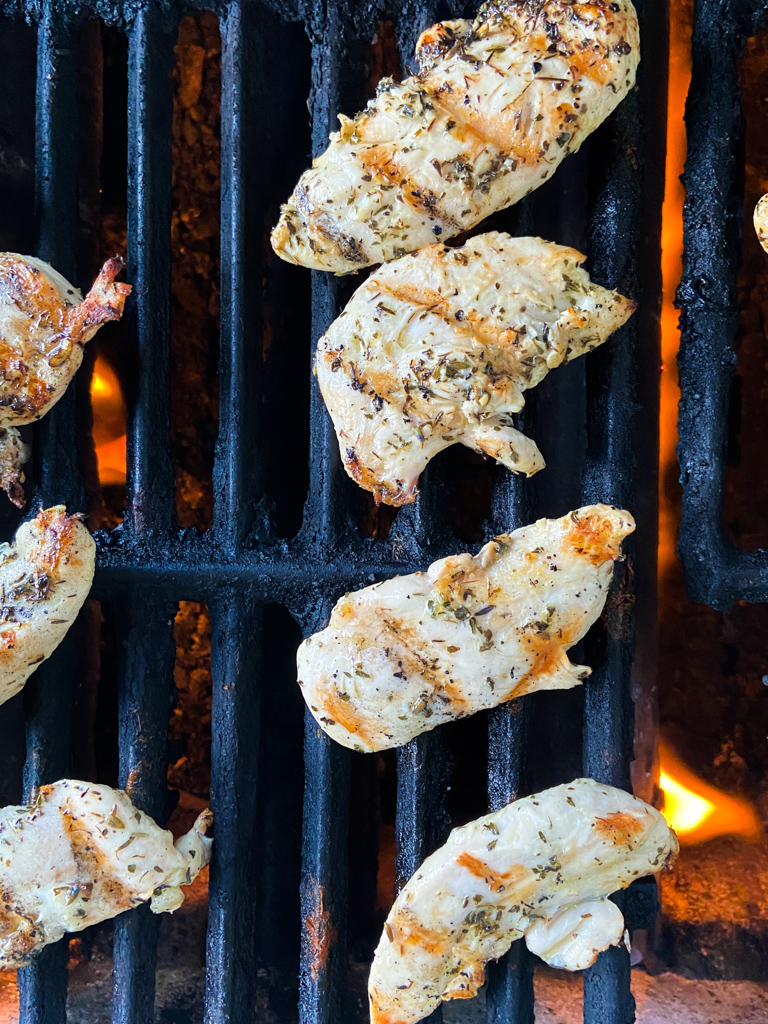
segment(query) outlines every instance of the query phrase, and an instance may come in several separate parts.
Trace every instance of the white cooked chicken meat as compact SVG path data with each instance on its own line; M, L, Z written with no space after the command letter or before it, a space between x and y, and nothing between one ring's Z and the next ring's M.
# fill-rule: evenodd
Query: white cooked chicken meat
M593 284L581 266L585 258L575 250L534 238L517 238L491 231L456 249L436 244L373 271L317 345L316 371L322 395L332 417L345 471L380 502L399 506L415 500L419 476L430 460L443 449L459 442L498 461L512 471L532 475L545 465L536 443L514 428L512 416L524 406L524 392L538 384L550 370L600 346L632 313L636 304L618 293Z
M444 1000L473 997L483 983L485 962L502 956L514 941L524 936L528 948L554 967L576 970L590 966L602 950L620 943L626 929L620 909L605 898L641 876L659 872L677 856L678 840L659 812L628 793L587 779L579 779L520 800L453 831L444 846L427 858L398 896L388 916L369 977L370 1024L414 1024L431 1013Z
M768 253L768 194L765 194L758 202L755 208L753 217L754 227L759 241L764 250Z
M341 129L331 135L329 147L300 179L273 232L272 245L281 258L303 266L342 273L383 262L470 229L492 213L517 202L548 179L568 153L576 151L633 88L640 53L637 16L630 0L582 2L547 0L533 4L519 0L493 0L481 7L475 21L453 21L435 25L420 37L417 54L421 73L399 84L385 78L365 110L352 119L340 115Z
M61 938L66 932L76 932L148 901L154 913L173 912L185 900L180 886L189 885L210 859L211 839L205 835L214 817L208 809L199 815L192 830L174 843L172 834L134 806L126 793L106 786L64 779L40 789L30 806L5 807L0 813L0 969L7 970L25 966L42 947Z
M601 613L623 539L635 529L631 514L605 505L585 506L557 520L545 519L490 541L475 557L466 553L438 560L427 571L394 578L347 595L335 605L327 628L303 641L297 656L298 679L305 701L321 728L340 744L364 752L396 747L448 721L487 709L534 690L571 688L581 683L591 669L571 663L566 651L582 638Z
M114 257L105 263L86 298L50 265L38 259L13 253L0 253L0 484L17 506L23 504L23 466L29 454L27 446L22 443L16 428L39 420L62 396L82 361L83 347L106 321L120 319L131 286L114 281L125 265L121 257Z
M0 705L14 696L43 661L51 656L75 620L91 588L95 564L95 544L88 531L76 516L68 516L63 505L40 511L36 518L19 526L13 544L0 544Z

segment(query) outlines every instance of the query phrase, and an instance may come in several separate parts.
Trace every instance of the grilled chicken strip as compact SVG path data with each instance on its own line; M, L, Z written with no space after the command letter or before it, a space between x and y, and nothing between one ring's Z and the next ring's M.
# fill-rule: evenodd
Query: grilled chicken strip
M89 592L93 580L95 561L95 545L88 531L76 516L68 516L64 506L56 506L39 512L35 519L20 526L12 545L0 544L0 705L22 689L29 677L44 660L50 657L73 623Z
M549 370L597 347L630 317L636 303L592 283L581 265L585 258L575 250L534 238L515 238L492 231L477 237L458 249L436 244L383 266L370 275L317 345L316 371L321 391L334 423L346 472L381 503L401 505L415 500L419 475L436 453L458 442L497 460L512 471L532 475L545 465L536 444L513 427L512 415L524 406L523 392L539 383Z
M658 811L625 792L587 779L579 779L512 803L502 809L454 830L445 845L427 858L396 899L375 954L369 981L371 1024L414 1024L431 1013L443 1000L473 997L484 982L484 964L503 955L514 940L524 936L529 948L552 966L573 970L589 967L603 949L619 944L625 931L622 913L605 897L642 876L659 872L677 856L678 840Z
M119 319L132 286L114 281L125 265L119 256L107 261L86 298L50 265L40 260L13 253L0 253L0 483L15 504L23 505L22 466L28 456L26 446L22 445L16 427L39 420L62 396L82 361L83 347L106 321Z
M764 250L768 253L768 194L765 194L758 202L755 208L753 219L756 232L760 243Z
M517 202L547 180L568 153L576 151L633 87L640 54L637 13L629 0L582 2L570 0L493 0L481 7L475 22L455 21L439 24L422 34L417 53L421 73L399 84L385 78L365 110L352 119L340 115L341 129L330 136L330 146L301 177L272 234L273 249L284 259L307 267L344 273L385 261L468 230L495 211Z
M487 709L534 690L571 688L582 682L591 669L570 663L566 651L582 638L601 613L623 539L635 529L630 513L604 505L586 506L557 520L543 520L492 540L476 556L462 554L435 561L428 571L394 578L345 596L336 604L326 629L302 642L297 657L299 682L306 702L321 728L340 744L364 752L396 747L448 721Z
M41 788L30 806L6 807L0 811L0 892L0 969L7 970L25 966L42 947L61 938L66 932L76 932L148 901L154 913L174 912L185 900L180 886L190 884L210 859L211 839L204 836L214 817L208 809L200 814L192 830L174 843L171 833L158 827L153 819L136 808L124 791L67 779Z

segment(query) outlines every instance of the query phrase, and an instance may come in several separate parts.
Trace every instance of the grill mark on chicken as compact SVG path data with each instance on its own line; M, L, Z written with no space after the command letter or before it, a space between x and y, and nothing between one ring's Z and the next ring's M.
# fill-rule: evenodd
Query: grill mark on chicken
M458 865L467 869L475 877L483 880L493 892L502 892L507 885L519 885L529 874L529 870L522 865L514 865L502 872L495 871L484 861L464 850L455 861ZM521 899L526 899L535 888L535 883L531 881L519 893Z
M71 852L76 869L75 877L67 880L67 886L78 894L80 885L91 885L94 878L105 875L104 887L111 907L118 913L131 908L134 904L131 892L113 877L109 877L106 859L99 851L95 844L91 829L86 826L77 816L68 809L61 814L62 829L70 844ZM38 800L44 802L53 797L55 790L53 786L45 786L38 791Z
M602 818L597 818L594 826L597 833L606 839L615 843L630 844L631 840L642 832L644 826L637 818L627 813L618 812Z
M350 734L361 740L370 742L380 736L380 730L377 723L364 716L356 706L339 694L331 679L325 681L322 703L323 716L320 722L326 726L339 725Z
M437 291L403 283L396 285L374 278L371 285L382 295L392 299L398 303L413 305L415 313L425 311L441 317L451 328L458 338L462 338L480 351L483 345L494 346L509 344L507 326L496 327L488 323L486 319L472 310L466 311L460 309L458 302L452 303ZM463 315L462 319L457 319L456 314L459 310Z
M393 934L392 941L400 947L403 952L410 946L418 947L428 952L436 952L444 947L449 934L446 928L429 928L406 911L392 917L390 927Z
M394 186L399 190L398 194L409 207L454 228L457 234L461 229L461 224L440 206L439 197L430 189L420 185L404 170L398 151L384 145L374 145L359 155L360 167L382 184Z

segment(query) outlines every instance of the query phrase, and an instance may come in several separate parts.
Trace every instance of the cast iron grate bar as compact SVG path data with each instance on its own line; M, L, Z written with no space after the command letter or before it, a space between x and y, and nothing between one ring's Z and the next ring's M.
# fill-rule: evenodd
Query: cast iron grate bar
M120 676L120 779L141 806L165 819L166 724L172 692L172 619L179 600L208 600L213 619L212 800L217 840L210 874L206 996L206 1024L253 1020L257 779L262 606L283 602L308 633L317 630L342 592L400 572L410 571L467 545L453 536L441 465L429 469L417 504L399 512L389 541L366 541L355 526L353 489L342 472L333 431L313 380L310 414L310 485L302 529L292 541L274 541L255 518L264 485L258 451L261 308L261 241L267 215L259 189L258 134L268 116L269 84L263 72L264 20L276 17L268 0L157 5L149 0L95 0L90 6L75 0L0 0L0 10L38 20L37 170L42 255L74 278L71 252L77 214L74 113L75 29L89 12L121 27L129 36L129 277L135 288L129 329L136 353L129 432L129 512L123 529L99 536L95 598L129 606ZM169 447L168 341L170 305L171 72L176 25L184 12L212 8L220 15L222 42L222 137L220 422L214 474L214 527L203 535L176 528L173 465ZM338 1024L346 1006L350 752L329 741L307 714L305 726L301 908L300 1017L303 1024ZM363 103L365 42L376 35L381 18L391 17L404 56L410 58L417 33L440 16L470 14L476 5L423 0L350 6L340 0L315 1L279 11L284 18L302 20L312 43L312 150L323 150L338 113ZM587 370L590 417L583 501L608 500L632 507L632 440L637 328L631 325L612 344L589 358ZM598 149L608 153L589 233L596 280L637 295L634 258L642 183L639 111L628 99L600 136ZM629 689L631 618L624 616L622 633L599 636L587 660L596 668L585 690L584 771L626 787L631 746ZM398 752L397 874L400 885L446 834L445 791L451 761L441 732L421 737ZM69 759L63 672L66 644L26 689L29 740L26 786L66 775ZM113 1021L147 1024L153 1017L157 924L144 909L123 916L116 924ZM525 753L532 701L527 697L489 715L488 802L493 809L527 790ZM38 427L39 498L84 507L75 458L72 394ZM533 1019L533 959L520 942L490 972L487 1003L489 1024L529 1024ZM64 1024L67 942L51 947L23 977L23 1024ZM627 951L606 953L585 979L585 1022L627 1024L631 1004ZM497 472L488 537L532 519L531 484ZM338 313L354 283L315 273L312 286L312 343ZM631 577L618 573L611 608L631 599Z
M681 336L678 361L681 394L678 424L679 436L678 453L683 491L679 546L689 597L726 611L738 599L756 602L768 601L768 551L738 549L726 533L723 521L730 384L736 363L733 347L738 321L737 281L740 229L735 223L734 196L742 195L742 163L737 157L737 146L742 134L742 115L739 100L738 65L747 37L757 31L768 13L764 0L720 3L715 0L699 0L694 6L691 84L686 106L688 152L685 167L685 184L683 276L677 295Z
M634 720L630 686L635 626L630 572L627 567L634 557L631 537L625 545L626 561L617 563L603 618L588 634L585 645L592 674L585 686L583 749L583 775L631 792L630 769ZM587 393L587 452L582 484L582 503L603 502L635 510L633 432L636 407L635 368L639 318L634 317L586 363ZM643 140L637 92L630 94L600 131L601 140L589 153L608 154L606 162L593 161L599 186L588 231L593 277L597 282L638 299L637 253L640 241L642 205L642 181L637 172ZM624 945L601 952L595 964L584 972L584 1024L633 1024L636 1006L630 988L630 953Z
M70 142L77 132L77 110L71 99L76 79L77 58L74 33L68 12L46 0L39 15L37 54L36 126L36 195L40 256L55 263L70 280L76 276L73 255L77 221L76 165L77 152ZM24 771L24 795L28 799L36 788L68 775L71 761L70 736L76 638L74 629L53 656L32 678L23 695L26 723L27 756ZM75 392L71 388L38 429L35 459L35 491L32 508L64 502L74 511L85 507L75 450ZM39 959L19 972L20 1014L23 1024L63 1024L66 1017L67 968L68 952L65 942L45 949Z

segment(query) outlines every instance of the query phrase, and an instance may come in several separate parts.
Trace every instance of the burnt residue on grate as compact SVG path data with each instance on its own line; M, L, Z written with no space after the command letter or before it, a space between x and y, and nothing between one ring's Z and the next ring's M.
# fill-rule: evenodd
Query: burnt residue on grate
M692 80L686 107L688 150L684 179L685 187L683 275L676 300L681 312L679 439L678 452L682 473L683 493L679 551L684 566L689 597L726 611L737 598L759 602L768 599L768 551L738 549L726 535L723 519L731 383L736 360L733 348L738 319L737 277L743 189L742 170L743 119L739 89L739 63L746 37L757 29L767 14L764 2L721 4L711 0L695 4L692 43Z
M365 1019L357 980L376 936L384 908L377 907L377 871L401 881L444 837L449 826L551 781L564 781L583 771L606 782L628 787L632 732L630 689L633 642L652 636L655 551L655 409L658 362L657 314L664 52L654 46L666 36L662 5L639 5L645 42L638 89L554 178L518 207L494 216L493 227L587 247L594 280L643 300L639 314L602 350L548 378L527 403L524 426L547 454L549 469L535 482L446 452L429 466L418 502L366 530L358 493L339 465L336 439L311 374L311 351L356 283L275 263L266 239L278 208L311 156L324 148L338 112L354 113L370 92L372 63L389 70L395 40L406 68L418 33L438 18L474 13L470 4L433 0L159 3L155 0L0 0L0 13L31 20L38 33L37 180L38 252L79 281L69 241L77 235L79 208L71 141L79 132L71 85L78 68L77 27L93 15L127 37L127 249L133 294L124 343L129 465L125 522L99 534L95 589L118 633L119 781L130 785L135 801L163 818L167 809L168 717L173 694L174 620L180 602L206 602L210 614L211 720L211 800L217 818L209 894L205 1009L208 1024L252 1020L257 997L276 1021L328 1024ZM343 592L428 563L534 519L599 499L646 511L621 574L621 631L596 627L585 656L595 672L584 688L567 695L538 694L424 737L381 763L334 745L304 713L292 671L299 637L319 628ZM181 17L203 7L218 16L221 45L220 181L218 415L212 478L212 511L186 530L178 527L171 399L179 347L171 337L173 76ZM64 647L26 689L27 785L65 775L70 762L67 723L71 652ZM157 924L141 910L115 922L113 1021L140 1024L153 1018ZM76 426L69 395L36 429L35 500L85 507L75 449ZM22 975L22 1021L59 1024L65 1020L66 944L58 944ZM492 1022L533 1019L532 958L518 945L491 970L486 1010ZM629 952L612 949L585 976L585 1021L630 1021ZM653 886L643 885L624 900L629 927L641 927L654 910ZM218 60L207 35L185 43ZM394 835L398 850L377 849L378 837ZM454 488L467 489L452 509L445 496ZM206 233L206 255L215 265L215 245Z

